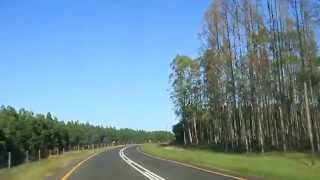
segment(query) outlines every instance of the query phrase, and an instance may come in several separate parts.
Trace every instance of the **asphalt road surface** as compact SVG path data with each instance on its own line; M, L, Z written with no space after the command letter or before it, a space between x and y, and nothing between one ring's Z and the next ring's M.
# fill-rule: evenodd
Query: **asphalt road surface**
M114 149L101 153L89 160L78 168L68 179L73 180L233 180L237 178L229 177L225 176L207 172L193 168L162 160L161 160L147 156L138 150L138 146L132 145L131 146L123 147Z

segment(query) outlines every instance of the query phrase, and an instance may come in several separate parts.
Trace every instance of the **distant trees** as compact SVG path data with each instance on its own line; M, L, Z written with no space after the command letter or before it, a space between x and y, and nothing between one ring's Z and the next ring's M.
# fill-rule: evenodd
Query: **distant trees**
M119 144L128 143L142 143L147 142L150 140L154 142L164 142L173 140L173 134L165 131L157 131L149 132L141 130L123 129L118 129L110 127L96 126L86 123L80 123L77 121L70 121L66 122L60 121L49 113L45 115L41 114L34 114L33 112L22 109L18 111L9 106L1 106L0 111L0 166L6 165L8 152L11 152L12 156L12 162L14 165L23 162L26 156L26 151L28 151L31 159L36 159L38 156L38 151L41 150L43 156L47 156L49 152L59 148L60 152L63 149L67 150L73 147L104 143L108 144L115 142Z
M192 59L186 56L177 56L173 61L171 66L172 70L171 78L172 82L172 98L176 108L176 114L181 120L174 128L177 137L183 137L184 144L209 144L228 151L259 151L263 152L267 150L308 150L320 152L320 105L319 101L320 93L320 80L319 59L315 39L316 22L312 15L314 11L315 1L297 0L268 0L264 1L248 0L233 0L227 1L215 0L209 8L205 15L204 31L201 37L205 40L204 50L200 58Z

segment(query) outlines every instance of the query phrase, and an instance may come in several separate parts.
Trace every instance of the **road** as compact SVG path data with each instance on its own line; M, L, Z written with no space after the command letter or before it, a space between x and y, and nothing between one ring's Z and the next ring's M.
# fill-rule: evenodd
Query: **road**
M79 167L76 171L72 173L68 179L73 180L231 180L236 178L207 172L175 163L157 159L149 156L147 156L138 150L138 146L133 145L131 146L123 147L110 150L99 154L95 156Z

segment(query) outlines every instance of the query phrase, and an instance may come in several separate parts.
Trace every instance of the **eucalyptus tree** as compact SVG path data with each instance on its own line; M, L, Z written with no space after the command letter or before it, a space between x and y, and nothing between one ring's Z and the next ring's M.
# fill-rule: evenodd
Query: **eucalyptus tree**
M176 107L176 113L181 119L183 125L184 143L198 144L199 142L196 120L200 120L198 116L201 101L200 72L200 65L198 60L193 60L186 56L181 56L177 55L171 64L172 72L170 76L173 88L171 95L171 97Z
M288 150L303 150L320 151L319 120L319 62L315 32L317 27L313 14L316 1L296 0L233 0L229 1L215 0L210 6L205 14L203 36L204 42L202 55L198 58L199 62L186 57L177 56L172 63L173 91L173 98L183 131L185 143L195 144L198 138L199 142L217 146L227 151L243 151ZM191 64L198 62L194 75L190 71ZM198 83L190 83L189 78L197 79ZM200 90L195 93L190 93L196 86ZM201 113L195 116L191 115L195 112L199 112L199 108L193 107L200 107ZM202 97L198 99L193 97Z

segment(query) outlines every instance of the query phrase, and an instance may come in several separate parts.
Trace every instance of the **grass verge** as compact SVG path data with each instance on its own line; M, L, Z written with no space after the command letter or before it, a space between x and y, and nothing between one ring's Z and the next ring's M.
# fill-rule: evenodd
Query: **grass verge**
M106 150L105 148L101 148L101 149L92 150L88 150L68 152L63 155L57 156L53 156L49 158L38 161L36 161L19 165L10 169L1 169L0 172L0 179L7 180L20 180L29 179L36 180L45 179L45 177L51 176L55 174L58 170L67 166L76 161L78 161L84 159L94 153L101 151Z
M256 176L264 178L262 179L279 180L319 180L320 174L320 160L318 157L311 159L310 154L298 153L285 153L273 152L262 154L253 153L245 154L237 154L217 152L209 149L188 148L184 148L173 146L162 146L155 144L144 144L142 147L143 151L148 154L166 159L170 159L206 168L211 169L223 169L236 172L243 176ZM310 163L313 159L314 164Z

